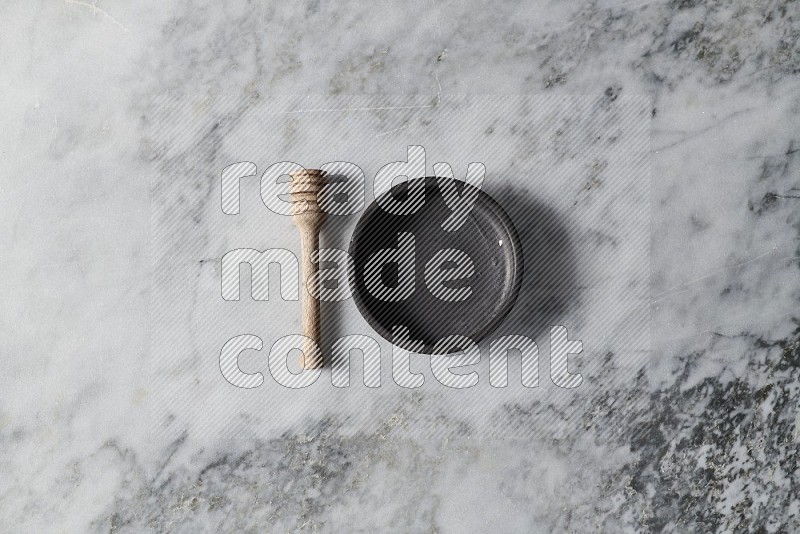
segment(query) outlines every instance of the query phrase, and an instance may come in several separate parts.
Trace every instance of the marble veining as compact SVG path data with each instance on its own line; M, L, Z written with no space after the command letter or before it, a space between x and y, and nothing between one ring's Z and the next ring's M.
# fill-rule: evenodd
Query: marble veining
M3 267L0 330L0 530L11 532L269 531L772 532L800 531L797 455L800 438L800 157L800 3L787 0L533 2L306 2L69 0L62 2L7 2L0 17L4 128L0 129ZM479 427L436 412L435 397L424 391L400 391L385 418L367 428L329 412L289 422L241 420L238 434L211 434L217 420L201 413L170 435L163 435L163 384L196 389L177 366L161 383L152 381L151 319L156 277L151 229L159 198L176 203L175 235L197 274L185 281L201 296L223 246L201 229L218 194L218 168L264 123L253 119L278 95L317 95L346 102L355 95L443 108L458 95L584 95L613 109L631 98L649 101L649 283L643 303L650 322L648 351L636 359L608 351L588 387L567 398L516 399L498 408L517 427L536 429L526 437L488 438ZM259 133L272 143L260 170L277 154L308 145L307 133L286 119L281 129ZM376 142L403 145L420 117L411 112L385 121ZM187 362L203 363L202 326L188 313L175 324L188 346ZM602 195L603 161L587 166L574 200L590 203ZM485 126L514 140L533 135L523 121ZM443 432L423 437L412 430L430 417ZM612 248L616 235L596 231L592 242ZM295 234L288 221L275 227L276 240ZM164 107L180 114L181 121L164 121ZM210 257L189 256L191 250L207 250Z

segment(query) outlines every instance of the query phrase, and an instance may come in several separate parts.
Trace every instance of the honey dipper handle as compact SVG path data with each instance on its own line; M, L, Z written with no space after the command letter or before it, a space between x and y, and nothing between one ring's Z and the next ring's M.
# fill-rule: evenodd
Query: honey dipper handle
M320 301L311 292L318 294L317 288L312 287L319 282L315 275L318 264L312 260L314 252L319 249L319 228L313 228L306 226L300 228L301 234L301 279L304 285L300 288L301 298L301 307L303 335L313 340L316 345L307 344L303 348L303 355L301 364L304 369L312 369L322 367L323 364L320 345L321 338L320 309Z

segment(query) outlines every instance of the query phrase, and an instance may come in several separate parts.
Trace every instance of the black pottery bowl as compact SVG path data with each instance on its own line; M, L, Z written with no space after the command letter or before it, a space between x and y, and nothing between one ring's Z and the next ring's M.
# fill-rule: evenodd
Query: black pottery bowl
M469 337L476 343L492 332L512 309L519 291L523 274L523 254L519 237L509 216L489 195L479 190L475 203L461 226L453 231L446 231L441 225L453 212L446 203L434 176L405 182L397 185L384 194L401 201L407 198L410 186L416 181L424 181L424 205L413 214L395 215L386 211L375 201L366 210L356 225L351 241L349 252L354 261L353 294L358 309L375 331L385 339L405 349L415 350L414 342L421 342L422 349L416 345L416 351L431 354L437 341L453 334ZM366 283L365 268L370 258L382 249L398 249L400 233L411 233L414 238L414 293L401 300L391 301L373 296ZM448 288L471 287L471 294L463 300L442 299L436 283L426 283L426 265L437 252L447 249L457 249L467 254L474 265L472 275L464 279L438 282ZM399 285L399 265L388 261L380 271L381 282L390 289ZM397 327L408 328L408 337L394 338L392 330ZM431 272L443 264L433 260ZM464 182L457 182L460 187L473 188ZM438 258L446 260L448 253L442 253ZM445 269L455 265L444 262Z

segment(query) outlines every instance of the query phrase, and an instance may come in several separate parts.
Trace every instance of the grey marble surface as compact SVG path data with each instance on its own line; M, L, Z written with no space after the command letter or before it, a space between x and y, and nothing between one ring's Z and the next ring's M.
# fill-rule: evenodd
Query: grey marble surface
M168 531L611 532L793 532L800 529L798 465L800 381L800 161L800 4L787 1L525 3L431 2L137 2L67 0L63 2L5 2L0 9L0 94L5 128L0 129L2 256L0 331L0 526L4 532ZM565 395L548 386L506 404L517 428L536 429L505 438L488 437L478 422L438 415L433 390L381 390L381 401L369 407L376 418L355 427L341 415L359 413L359 405L320 410L306 405L301 417L242 419L231 433L224 417L203 408L220 387L191 366L215 365L220 346L205 324L185 316L173 326L189 345L177 366L154 381L154 307L158 308L160 214L174 214L175 261L197 262L190 286L199 295L216 280L213 266L229 245L225 238L196 231L208 227L222 165L251 157L261 170L291 150L310 158L305 131L270 130L260 114L282 96L315 95L344 102L365 94L377 99L422 101L434 119L462 95L528 95L541 99L578 95L615 107L648 102L649 282L642 304L649 321L647 352L636 357L591 351L581 363L588 384ZM412 114L384 124L375 161L362 158L371 173L418 136L439 139ZM290 221L273 219L275 245L295 235ZM597 317L591 297L569 312L572 317ZM441 433L414 432L424 418L435 417ZM295 315L297 304L285 303L274 311L276 322ZM360 324L352 308L341 306L345 326ZM257 154L262 138L278 144ZM603 198L601 186L580 198ZM595 277L591 293L609 288Z

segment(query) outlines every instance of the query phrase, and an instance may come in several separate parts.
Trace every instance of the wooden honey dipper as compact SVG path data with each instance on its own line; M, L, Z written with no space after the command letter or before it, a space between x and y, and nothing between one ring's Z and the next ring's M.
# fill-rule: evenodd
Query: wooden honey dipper
M315 275L318 269L318 263L313 261L314 252L319 249L319 232L327 217L327 213L320 208L317 199L318 192L326 183L325 172L317 169L304 169L291 172L291 196L293 219L301 234L301 281L300 296L303 334L315 343L305 343L302 348L301 365L303 369L315 369L323 366L321 347L320 307L318 281Z

